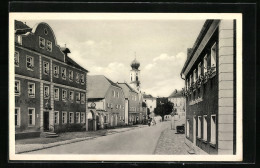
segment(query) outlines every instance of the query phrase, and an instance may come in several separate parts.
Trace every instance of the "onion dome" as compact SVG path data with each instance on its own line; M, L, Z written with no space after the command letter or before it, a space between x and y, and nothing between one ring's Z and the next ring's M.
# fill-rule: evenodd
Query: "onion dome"
M132 69L137 69L137 71L140 65L140 63L135 59L134 59L131 64Z

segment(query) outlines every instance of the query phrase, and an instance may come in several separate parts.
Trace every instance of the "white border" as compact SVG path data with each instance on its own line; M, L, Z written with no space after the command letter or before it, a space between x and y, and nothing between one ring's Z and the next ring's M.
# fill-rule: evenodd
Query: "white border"
M242 161L242 14L240 13L164 13L101 13L9 13L9 101L9 152L9 160L64 160L68 161L72 160L97 161L103 160L104 161L180 161ZM14 19L23 21L30 20L105 20L194 20L217 19L237 19L237 39L236 78L237 97L236 101L237 119L237 125L236 134L237 136L236 155L81 155L61 155L63 154L55 155L41 155L15 154L15 140L14 112L15 105L14 92L14 65L13 61L14 51Z

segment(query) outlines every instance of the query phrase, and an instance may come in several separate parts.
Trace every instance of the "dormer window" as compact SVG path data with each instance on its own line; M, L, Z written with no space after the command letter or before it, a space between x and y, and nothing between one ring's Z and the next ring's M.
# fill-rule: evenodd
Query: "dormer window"
M45 39L41 37L39 37L39 47L43 49L45 49Z
M46 50L50 52L52 52L52 42L47 40L46 45Z

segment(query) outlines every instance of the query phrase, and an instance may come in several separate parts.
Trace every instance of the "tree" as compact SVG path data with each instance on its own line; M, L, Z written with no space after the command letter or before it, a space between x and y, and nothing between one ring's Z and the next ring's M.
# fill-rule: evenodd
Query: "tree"
M156 115L160 115L162 118L163 121L164 119L164 115L168 115L171 114L174 106L172 102L168 101L164 103L158 103L156 108L155 108L154 112Z

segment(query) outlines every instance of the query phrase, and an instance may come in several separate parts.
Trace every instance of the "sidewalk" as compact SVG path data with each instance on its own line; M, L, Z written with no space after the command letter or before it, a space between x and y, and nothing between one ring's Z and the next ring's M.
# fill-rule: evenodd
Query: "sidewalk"
M59 137L55 138L38 138L28 139L16 140L15 149L15 153L17 154L44 149L67 144L88 140L97 138L101 136L105 136L118 133L129 131L135 129L146 127L148 125L135 125L135 126L111 129L100 130L93 132L71 132L60 134L59 133Z
M158 141L158 143L154 152L154 154L161 155L189 155L189 153L187 151L187 146L185 143L185 134L176 134L176 130L172 130L169 128L167 129L161 133L161 135Z

